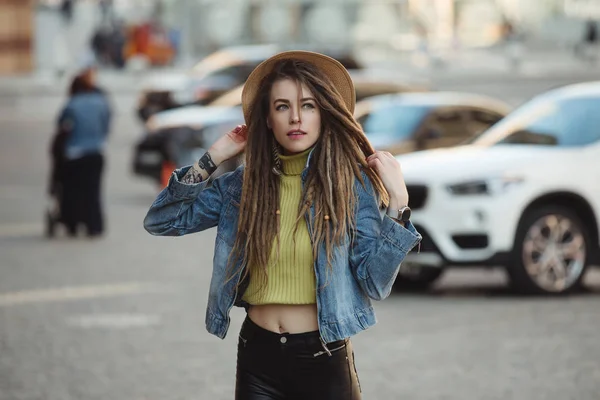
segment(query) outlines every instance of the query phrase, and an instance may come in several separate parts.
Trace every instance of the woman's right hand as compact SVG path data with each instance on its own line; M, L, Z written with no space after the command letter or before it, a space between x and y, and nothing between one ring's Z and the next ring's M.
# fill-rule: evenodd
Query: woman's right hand
M209 152L213 161L217 166L223 162L236 156L244 150L247 142L247 129L246 125L238 125L237 127L220 138L210 147Z

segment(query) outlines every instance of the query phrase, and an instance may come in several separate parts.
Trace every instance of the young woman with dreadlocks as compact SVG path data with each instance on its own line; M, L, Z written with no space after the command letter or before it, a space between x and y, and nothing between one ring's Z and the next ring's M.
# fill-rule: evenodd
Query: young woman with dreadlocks
M355 93L350 76L340 63L319 53L292 51L278 54L259 65L248 78L241 97L246 125L237 127L219 139L196 164L174 171L167 187L159 194L145 218L144 227L153 235L179 236L218 226L213 270L206 316L207 331L224 339L230 324L229 311L234 305L246 308L247 315L239 334L236 388L236 399L361 399L350 337L376 323L370 299L381 300L389 295L403 258L422 239L409 220L408 195L399 163L389 153L374 151L354 117ZM207 179L220 163L237 155L245 150L245 163L236 170L212 180Z

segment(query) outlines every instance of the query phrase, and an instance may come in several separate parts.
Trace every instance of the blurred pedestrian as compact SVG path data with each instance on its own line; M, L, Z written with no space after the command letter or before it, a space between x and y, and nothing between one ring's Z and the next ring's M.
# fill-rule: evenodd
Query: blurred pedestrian
M409 220L408 195L398 161L387 152L374 151L354 117L355 92L351 78L341 64L331 58L312 52L292 51L278 54L259 65L246 81L242 95L245 122L222 137L194 165L174 171L167 187L159 194L144 220L144 227L153 235L180 236L218 226L206 321L207 331L223 339L229 329L229 311L233 305L244 307L248 313L239 334L235 399L361 399L350 337L376 323L370 299L381 300L389 295L402 260L421 238ZM236 156L245 150L245 164L234 171L213 179L208 178L222 162Z
M586 23L583 38L579 52L585 60L592 62L596 60L596 57L598 49L598 29L596 21L592 20L588 20Z
M104 147L109 132L111 113L107 97L103 91L96 86L96 71L94 67L87 67L73 79L69 92L69 99L60 114L58 122L60 139L54 151L56 157L62 157L60 178L62 182L62 195L60 208L61 220L65 225L70 236L75 236L80 225L84 224L88 237L96 237L104 232L104 224L101 203L101 177L104 165Z
M113 1L111 0L99 0L99 3L98 3L102 17L103 22L110 22L114 18L113 11Z
M60 11L63 18L66 23L69 24L71 23L73 16L73 0L63 0L60 7Z
M513 23L505 17L501 29L501 33L504 45L505 54L510 68L514 70L519 69L523 61L524 51L524 47L522 33L518 32Z
M429 31L427 26L425 22L419 19L415 23L415 33L417 37L417 45L416 50L417 62L423 65L429 65L431 62L431 58L429 42Z
M110 35L110 31L106 25L101 25L94 33L91 38L90 47L93 51L98 62L103 66L112 66L111 50Z

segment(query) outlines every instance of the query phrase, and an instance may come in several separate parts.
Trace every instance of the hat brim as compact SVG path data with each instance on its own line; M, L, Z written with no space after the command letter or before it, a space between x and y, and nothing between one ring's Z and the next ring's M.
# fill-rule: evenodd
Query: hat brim
M329 78L334 86L340 93L348 110L352 113L354 113L356 98L353 82L346 68L338 61L328 56L319 53L307 51L286 51L275 55L259 64L252 72L245 83L242 93L242 105L245 122L249 123L251 111L255 103L257 95L259 91L261 83L266 76L271 73L276 63L282 60L292 59L305 61L314 65L325 75Z

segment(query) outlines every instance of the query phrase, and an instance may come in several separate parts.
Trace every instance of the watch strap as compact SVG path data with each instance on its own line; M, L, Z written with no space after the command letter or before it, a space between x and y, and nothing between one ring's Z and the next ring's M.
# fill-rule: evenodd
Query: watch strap
M202 169L204 170L210 175L218 168L212 160L209 152L206 152L198 161L198 166Z
M399 216L399 210L395 208L388 207L386 214L387 215L391 218L397 220Z

